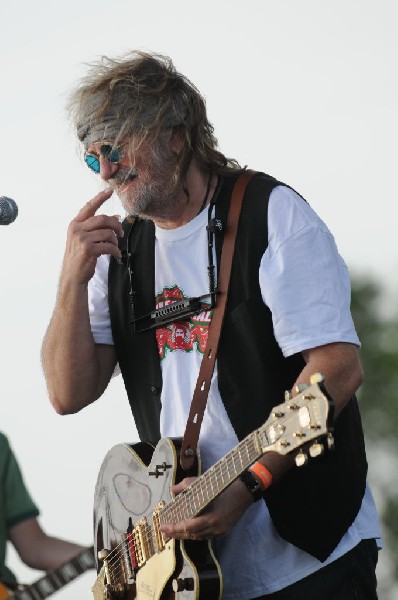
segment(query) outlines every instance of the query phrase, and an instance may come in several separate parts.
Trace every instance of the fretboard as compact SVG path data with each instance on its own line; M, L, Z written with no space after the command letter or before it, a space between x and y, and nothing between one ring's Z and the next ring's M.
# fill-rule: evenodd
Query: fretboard
M94 549L95 548L91 547L86 549L75 557L31 584L25 587L21 590L17 590L12 594L11 598L17 600L41 600L47 598L86 571L95 568Z
M258 449L256 442L257 434L254 432L248 436L220 460L211 467L188 487L161 510L160 515L161 523L174 523L197 516L213 500L233 482L246 469L258 458L262 455L262 451Z

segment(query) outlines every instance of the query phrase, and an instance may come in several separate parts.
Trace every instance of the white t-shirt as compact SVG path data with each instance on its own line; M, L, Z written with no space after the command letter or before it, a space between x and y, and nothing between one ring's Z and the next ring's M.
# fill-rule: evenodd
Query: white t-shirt
M350 282L346 265L338 253L334 239L327 227L306 202L288 187L278 185L270 195L268 215L269 244L260 264L259 280L264 302L271 309L275 337L285 356L332 342L346 342L360 345L350 314ZM367 487L359 514L331 556L323 563L280 538L273 525L264 502L254 503L228 536L216 539L213 544L223 572L229 574L224 579L223 600L244 600L275 592L314 572L347 552L363 539L382 538L371 490ZM161 436L179 437L183 435L201 361L209 323L209 313L205 310L191 325L180 323L157 331L163 381L161 419ZM195 297L208 293L207 209L184 226L170 230L155 228L155 287L157 306L184 297ZM200 434L199 446L204 470L225 455L238 441L218 391L216 367L215 369ZM107 276L110 257L100 256L96 271L89 285L89 306L92 330L96 343L113 344L107 298ZM239 564L237 569L237 548L239 548ZM284 400L278 398L275 405Z

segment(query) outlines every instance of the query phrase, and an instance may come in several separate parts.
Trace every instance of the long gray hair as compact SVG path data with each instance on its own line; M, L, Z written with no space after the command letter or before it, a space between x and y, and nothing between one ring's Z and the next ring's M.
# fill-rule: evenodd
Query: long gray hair
M86 148L95 141L110 140L117 146L120 142L138 145L145 141L155 142L164 134L178 130L184 142L176 166L176 171L173 178L175 182L183 180L192 158L196 160L198 166L202 171L220 174L242 170L236 160L225 157L217 148L217 140L213 133L214 129L207 117L204 99L194 85L183 75L177 72L170 58L156 54L136 51L115 60L105 56L98 62L92 64L88 73L81 81L70 97L68 106L80 140Z

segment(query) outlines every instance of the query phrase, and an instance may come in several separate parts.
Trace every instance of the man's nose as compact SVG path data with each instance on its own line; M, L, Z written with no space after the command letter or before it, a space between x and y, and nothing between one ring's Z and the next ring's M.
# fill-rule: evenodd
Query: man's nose
M118 163L112 163L110 162L105 158L101 155L99 156L100 168L100 174L101 178L105 181L108 181L111 177L119 168L119 167Z

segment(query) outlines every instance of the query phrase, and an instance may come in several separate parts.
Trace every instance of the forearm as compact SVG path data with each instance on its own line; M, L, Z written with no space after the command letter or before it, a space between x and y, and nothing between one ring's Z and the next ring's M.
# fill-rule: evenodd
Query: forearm
M32 568L48 571L56 568L75 557L78 554L85 548L77 544L49 536L47 536L38 540L35 549L24 562Z
M58 413L64 414L76 412L93 401L104 391L99 389L100 373L100 363L97 349L91 332L88 309L87 284L61 281L58 297L55 309L43 343L42 354L43 366L51 402Z
M304 368L297 379L296 385L302 383L309 384L310 378L314 373L320 373L323 375L326 388L333 400L334 404L334 414L335 419L347 403L357 391L363 380L363 373L359 358L358 350L353 344L347 343L334 343L321 347L312 349L303 353L306 363Z
M18 553L22 561L31 568L48 571L53 569L70 560L85 548L81 545L48 535L44 532L36 519L32 518L22 522L12 527L8 533L10 540Z
M354 345L346 343L334 343L302 352L306 363L299 375L291 392L293 396L298 392L294 388L300 384L309 385L311 376L318 372L323 375L326 388L333 400L334 406L334 417L336 418L349 400L355 393L362 382L363 374L357 349ZM288 470L295 464L294 457L290 455L284 456L272 452L264 455L259 461L270 470L275 482Z

